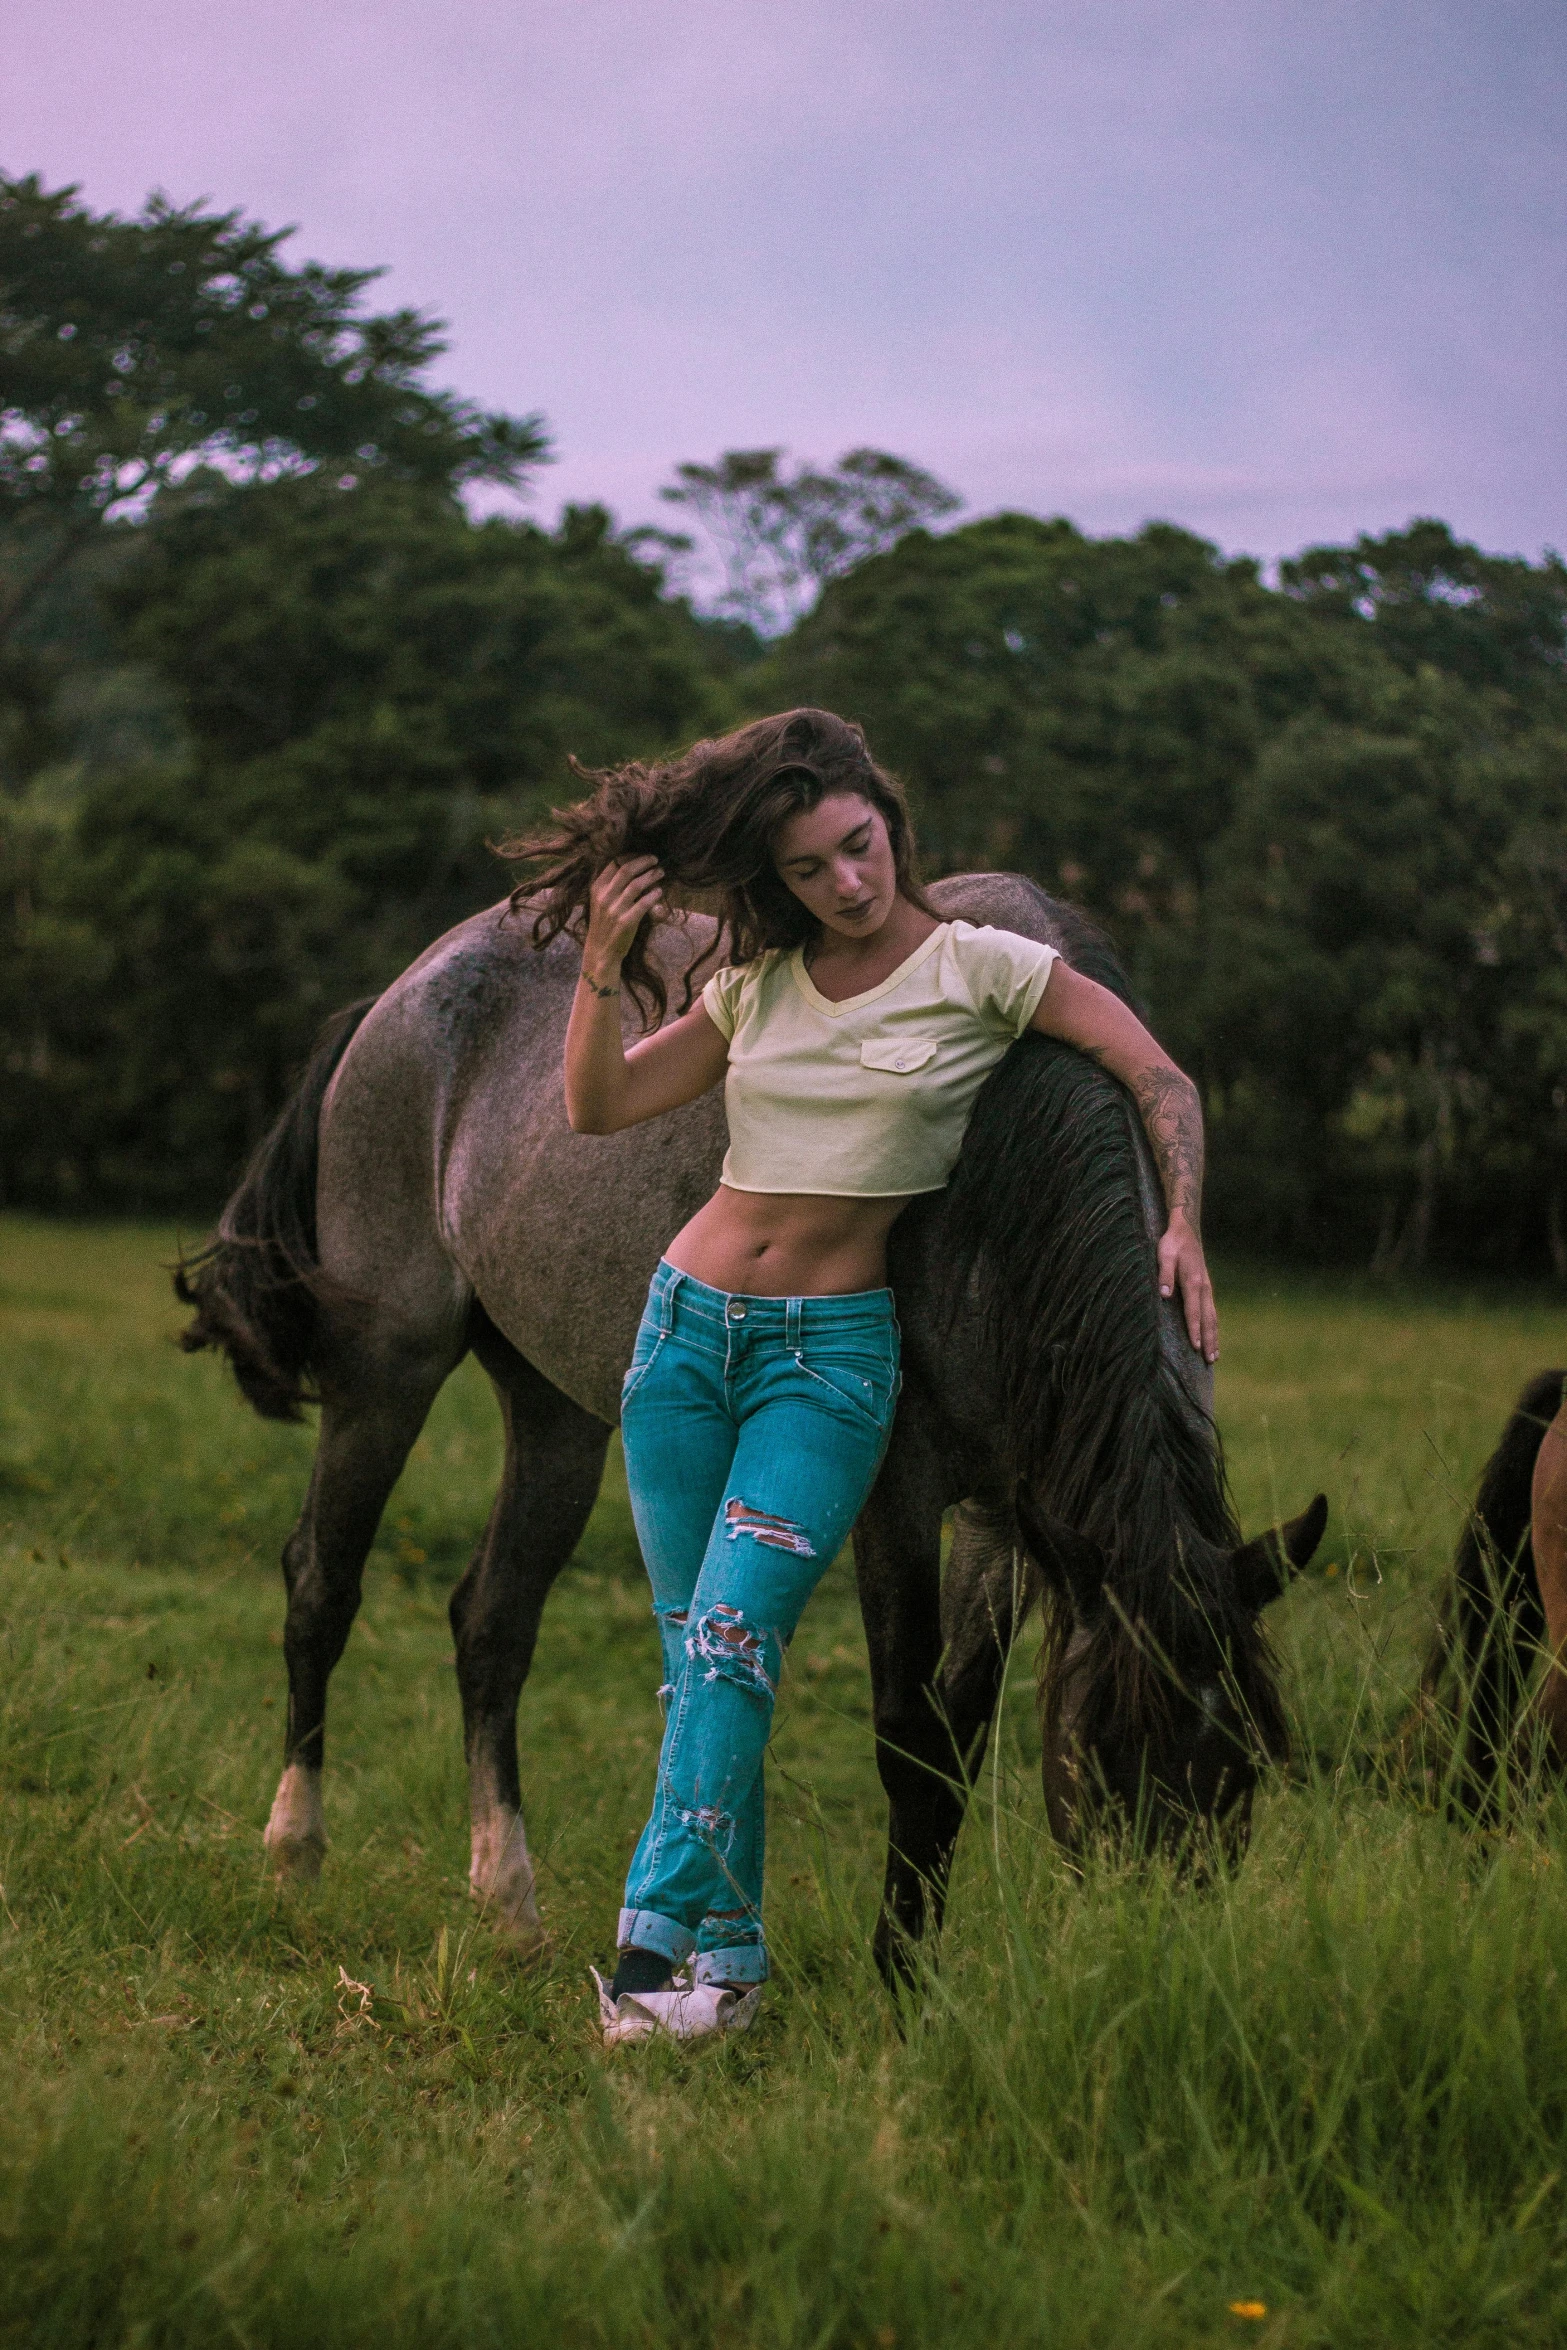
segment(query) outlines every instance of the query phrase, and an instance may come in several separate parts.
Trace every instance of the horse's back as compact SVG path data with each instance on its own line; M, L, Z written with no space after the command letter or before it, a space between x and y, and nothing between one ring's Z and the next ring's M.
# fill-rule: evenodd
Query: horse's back
M715 1187L725 1139L721 1097L716 1094L637 1129L609 1137L573 1135L566 1117L562 1076L564 1038L581 958L565 939L536 950L526 922L508 918L504 903L470 919L439 940L378 999L346 1054L323 1109L319 1206L323 1265L379 1296L384 1289L477 1301L511 1344L575 1401L611 1422L646 1287L665 1244ZM664 954L671 980L711 928L694 917L682 952ZM633 1009L626 1003L628 1041L638 1032Z
M1070 913L1027 877L1007 872L965 874L946 877L930 886L927 895L944 918L1003 929L1064 949Z

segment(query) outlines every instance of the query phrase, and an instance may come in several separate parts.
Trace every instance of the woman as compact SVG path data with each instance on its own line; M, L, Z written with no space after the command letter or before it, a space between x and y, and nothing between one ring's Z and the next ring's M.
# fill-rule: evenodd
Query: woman
M807 1598L848 1535L881 1461L898 1392L898 1328L884 1274L887 1233L908 1199L947 1181L977 1089L1012 1041L1030 1027L1074 1044L1120 1078L1137 1100L1164 1189L1169 1221L1157 1255L1162 1295L1180 1289L1190 1343L1215 1360L1217 1324L1198 1231L1203 1133L1195 1090L1126 1006L1037 941L939 918L918 885L907 806L854 725L810 708L765 719L662 766L614 770L546 836L518 845L538 877L519 891L540 942L568 928L584 945L565 1049L566 1108L574 1131L602 1135L663 1114L725 1082L730 1144L716 1193L673 1239L654 1277L621 1402L630 1497L663 1644L665 1727L652 1812L630 1865L611 1984L597 1977L605 2042L745 2028L769 1971L763 1928L763 1759L782 1659ZM731 958L688 1009L624 1048L621 987L662 1022L666 992L647 952L652 926L669 917L665 888L720 894Z

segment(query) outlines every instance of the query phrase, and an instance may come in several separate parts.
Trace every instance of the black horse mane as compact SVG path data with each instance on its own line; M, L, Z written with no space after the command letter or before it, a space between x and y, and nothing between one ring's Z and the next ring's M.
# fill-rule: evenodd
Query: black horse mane
M1214 1679L1220 1659L1265 1752L1284 1751L1284 1726L1265 1634L1237 1587L1230 1557L1240 1541L1217 1431L1163 1346L1154 1247L1143 1213L1134 1108L1121 1086L1075 1049L1033 1033L1009 1051L980 1093L948 1191L943 1227L953 1298L977 1294L997 1375L1010 1475L1025 1480L1036 1510L1097 1546L1106 1602L1087 1628L1086 1712L1104 1733L1145 1737L1168 1712L1173 1682L1189 1691ZM1128 986L1105 941L1085 923L1068 941L1072 964L1126 998ZM1073 1621L1047 1580L1046 1697Z

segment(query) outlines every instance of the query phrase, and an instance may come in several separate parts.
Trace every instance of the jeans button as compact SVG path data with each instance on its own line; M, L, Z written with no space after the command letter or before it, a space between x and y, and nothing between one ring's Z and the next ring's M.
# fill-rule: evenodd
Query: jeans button
M736 1302L730 1304L729 1313L730 1319L737 1322L743 1320L747 1314L745 1304Z

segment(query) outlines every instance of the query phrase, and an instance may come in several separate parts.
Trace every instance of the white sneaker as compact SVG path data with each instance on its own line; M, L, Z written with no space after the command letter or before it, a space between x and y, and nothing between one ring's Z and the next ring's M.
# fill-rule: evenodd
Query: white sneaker
M590 1969L598 1991L601 2024L606 2047L641 2040L659 2032L681 2040L749 2029L761 2004L761 1984L742 1994L729 1987L706 1983L692 1987L687 1977L676 1974L669 1988L660 1992L622 1993L617 2000L596 1970Z

